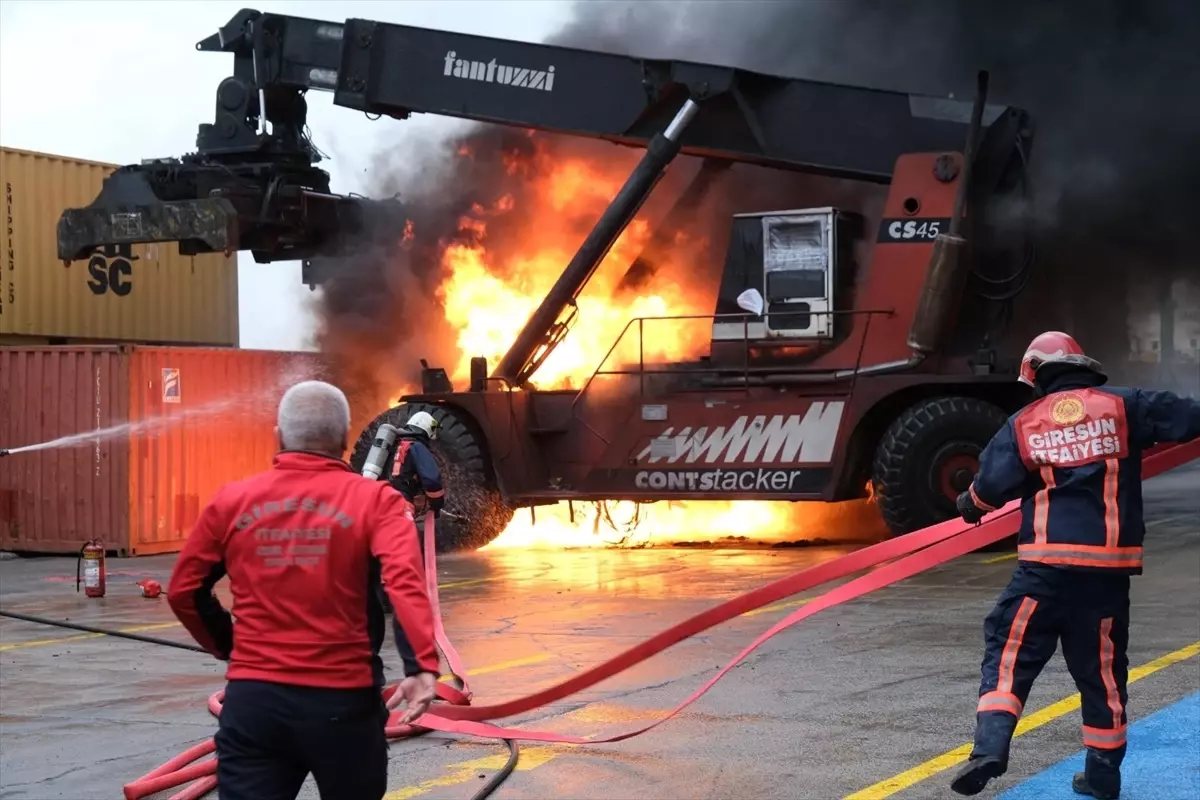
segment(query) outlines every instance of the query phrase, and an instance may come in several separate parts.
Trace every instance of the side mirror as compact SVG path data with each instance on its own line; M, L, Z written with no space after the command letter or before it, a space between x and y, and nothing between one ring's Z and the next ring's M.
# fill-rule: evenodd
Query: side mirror
M764 308L764 301L762 296L758 290L752 288L743 292L738 296L736 301L738 306L742 309L758 316L762 315Z

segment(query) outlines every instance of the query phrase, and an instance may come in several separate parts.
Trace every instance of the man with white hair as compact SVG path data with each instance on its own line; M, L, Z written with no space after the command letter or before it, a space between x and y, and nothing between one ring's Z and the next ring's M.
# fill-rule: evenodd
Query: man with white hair
M330 384L311 380L291 387L280 400L276 432L280 449L270 470L221 488L200 515L175 566L168 591L169 606L196 641L217 658L228 662L225 696L216 736L219 790L222 800L294 800L310 772L323 799L378 800L386 793L388 751L384 730L388 712L380 693L384 680L380 651L386 623L375 588L381 581L394 609L394 632L406 676L388 707L406 702L405 723L422 716L433 700L439 665L411 505L385 482L365 480L341 460L349 442L350 414L345 394ZM231 615L212 594L215 583L228 574L233 602Z

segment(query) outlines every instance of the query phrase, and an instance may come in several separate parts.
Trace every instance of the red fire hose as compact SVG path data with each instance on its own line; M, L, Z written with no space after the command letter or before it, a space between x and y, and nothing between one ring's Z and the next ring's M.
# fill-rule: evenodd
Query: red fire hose
M977 527L955 519L865 548L820 565L808 568L730 600L678 624L606 662L533 695L491 706L470 706L471 695L461 661L442 626L437 590L433 517L427 514L424 528L426 575L434 612L436 640L462 690L439 682L437 695L444 703L435 705L413 725L397 725L399 714L394 712L385 731L392 740L433 730L512 741L524 740L577 744L592 744L621 741L653 729L693 703L765 641L813 614L905 579L1015 534L1019 526L1018 500L987 516ZM752 610L865 569L871 571L824 594L771 627L668 715L642 728L602 739L588 739L549 732L504 728L486 721L522 714L582 691L655 655L681 641ZM192 748L124 787L126 800L138 800L180 785L190 784L170 800L197 800L216 787L216 758L198 761L216 750L212 740ZM1153 477L1200 457L1200 439L1184 445L1154 448L1144 457L1144 478ZM219 716L223 691L210 696L208 707L213 716ZM390 697L395 687L385 688L384 697Z

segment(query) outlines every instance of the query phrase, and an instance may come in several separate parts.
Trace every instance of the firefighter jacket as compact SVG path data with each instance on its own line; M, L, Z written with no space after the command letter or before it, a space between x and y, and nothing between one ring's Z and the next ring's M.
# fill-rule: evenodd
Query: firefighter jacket
M972 501L981 509L991 512L1017 497L1022 498L1018 561L1071 569L1136 574L1142 573L1144 533L1141 466L1142 451L1160 442L1185 442L1200 436L1200 401L1180 397L1170 392L1101 386L1104 378L1088 370L1074 370L1045 388L1048 394L1013 415L981 453L979 469L969 490Z
M385 618L376 588L382 583L394 609L394 633L407 675L438 671L431 605L424 585L422 561L410 503L384 482L364 480L340 460L309 452L285 451L276 455L272 470L222 487L201 513L174 568L168 591L168 602L180 621L202 647L228 663L227 678L329 688L366 688L383 686L383 669L379 654L384 636ZM228 574L234 622L213 593L213 585Z
M444 502L444 489L438 465L427 445L417 435L402 434L398 441L389 474L389 483L410 501L423 493L434 511L440 511Z

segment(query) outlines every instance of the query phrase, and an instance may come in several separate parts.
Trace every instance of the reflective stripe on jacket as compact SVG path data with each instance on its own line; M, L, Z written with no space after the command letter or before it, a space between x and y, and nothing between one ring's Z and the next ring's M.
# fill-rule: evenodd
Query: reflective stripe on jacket
M969 489L973 502L982 510L993 510L1018 497L1022 499L1022 521L1018 541L1018 560L1074 569L1141 574L1144 532L1141 465L1142 451L1159 442L1181 442L1200 437L1200 402L1165 392L1092 385L1095 381L1064 382L1011 417L981 454L979 471Z
M423 442L410 438L403 438L398 441L390 474L391 485L411 500L421 493L431 500L440 500L445 494L438 465L431 452Z

